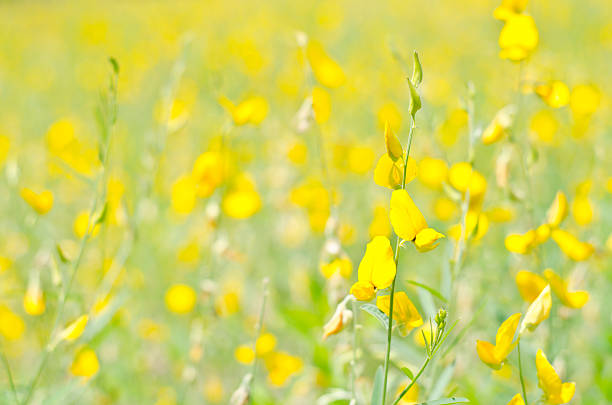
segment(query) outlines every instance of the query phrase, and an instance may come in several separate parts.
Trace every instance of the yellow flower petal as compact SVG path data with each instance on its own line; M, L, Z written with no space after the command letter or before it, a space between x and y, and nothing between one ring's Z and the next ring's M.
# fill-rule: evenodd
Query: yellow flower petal
M314 114L315 119L317 123L322 124L328 121L331 114L331 99L329 94L326 90L319 86L315 86L312 91L312 103Z
M98 372L99 368L99 362L97 357L93 349L85 348L80 350L76 355L70 367L70 372L74 375L79 377L90 378Z
M520 393L518 393L511 399L507 405L525 405L524 399Z
M394 161L396 161L403 158L403 151L402 146L396 136L391 129L389 124L390 123L386 122L384 132L385 144L388 156Z
M539 387L544 391L545 397L547 402L553 404L564 404L570 401L574 395L575 387L575 383L563 383L541 349L536 353L536 365Z
M358 281L354 283L350 290L350 294L352 294L357 300L362 301L367 301L372 299L376 294L374 285L369 281Z
M367 244L366 251L358 269L358 280L370 282L378 289L383 289L389 287L395 278L396 272L396 267L394 259L393 250L390 244L389 239L383 236L376 236L372 241Z
M552 204L547 212L547 222L551 227L555 228L559 226L563 220L567 215L568 210L568 206L567 199L565 195L562 191L558 191Z
M197 299L196 292L190 286L183 284L175 284L168 289L165 295L165 302L168 309L173 312L179 314L187 314L194 308Z
M550 285L547 285L538 296L531 304L528 308L524 318L521 324L520 333L522 335L526 328L531 331L535 330L538 325L549 317L550 311L552 305L551 290Z
M73 341L77 339L81 336L84 331L89 319L88 315L82 315L71 323L59 334L60 338L69 341Z
M420 252L426 252L431 250L437 247L438 243L436 243L438 240L445 237L442 233L437 232L434 228L425 228L419 232L416 236L414 243L417 248Z
M583 261L588 259L594 251L594 247L588 243L582 242L568 232L560 229L554 229L551 234L552 239L556 242L560 249L571 259L577 261Z
M569 292L566 281L564 280L551 269L547 269L543 271L550 284L552 289L562 303L571 308L580 308L586 304L589 298L588 292L584 291Z
M47 213L51 210L54 201L52 192L48 190L45 190L39 193L37 193L28 188L22 188L20 192L21 196L38 214L43 215Z
M390 220L396 234L405 240L410 241L414 240L419 232L428 227L422 214L408 194L404 189L393 191L390 206Z
M401 334L406 335L411 330L422 325L423 321L416 308L405 292L398 292L394 294L394 304L393 317L400 327ZM389 316L390 302L390 295L385 295L383 296L378 296L376 304L380 310Z
M318 82L329 88L335 88L341 86L345 81L345 76L341 67L333 60L328 56L323 47L318 41L310 40L307 45L306 50L306 55L312 69L314 75Z
M524 300L530 303L534 301L546 286L548 282L543 278L536 274L526 270L520 270L517 274L515 278L516 283L520 294Z
M515 313L505 320L498 329L496 336L495 350L496 358L504 360L514 348L513 340L520 321L521 313Z
M477 353L482 362L492 368L497 370L501 368L501 361L496 358L495 351L495 347L492 343L485 341L477 340L476 347Z

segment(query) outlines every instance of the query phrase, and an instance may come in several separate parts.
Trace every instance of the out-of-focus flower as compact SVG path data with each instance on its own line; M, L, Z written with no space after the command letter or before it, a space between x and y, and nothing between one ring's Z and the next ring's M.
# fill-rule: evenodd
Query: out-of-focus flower
M527 254L536 245L537 241L537 234L535 230L530 230L522 234L512 234L508 235L505 239L505 246L507 250L514 253L523 254Z
M577 188L576 194L571 207L572 215L577 224L583 226L589 225L593 219L593 206L588 196L593 182L590 180L583 181Z
M238 219L244 219L248 218L256 213L260 210L262 204L261 199L256 189L254 181L247 174L242 174L235 179L230 189L223 199L222 204L223 212L230 217Z
M67 325L58 335L58 340L65 340L69 342L74 341L80 337L84 331L89 319L89 315L82 315Z
M507 130L512 124L515 112L514 106L507 106L496 113L495 117L489 125L484 129L482 136L482 142L486 145L492 144L502 139L505 135Z
M479 357L485 364L494 369L500 369L507 357L512 351L517 343L514 339L522 313L517 313L512 315L502 323L497 332L495 345L487 341L477 340L476 345L477 353Z
M376 236L367 244L366 251L360 263L358 270L358 281L351 287L351 293L357 300L370 300L375 294L376 289L383 289L389 287L395 278L396 272L396 267L393 255L393 250L387 237L381 236Z
M276 337L271 333L262 333L257 339L255 345L255 351L256 355L262 357L267 355L273 351L276 347L277 341Z
M327 323L323 327L323 334L322 339L325 340L330 336L338 333L346 327L351 321L353 317L353 314L351 310L347 308L347 303L351 301L350 296L340 302L337 307L333 315Z
M558 191L552 204L547 212L547 223L553 228L557 228L561 223L567 215L568 209L567 199L565 195L562 191Z
M239 362L243 364L251 364L255 358L255 354L251 346L244 345L240 345L235 349L234 354L235 359Z
M496 19L502 20L506 20L516 14L520 14L525 10L528 0L502 0L502 4L495 9L493 14Z
M18 315L11 311L8 307L4 305L0 305L0 334L8 340L13 341L17 340L21 338L25 330L25 324L22 318Z
M320 42L311 39L306 46L306 55L314 75L318 82L329 88L335 88L341 86L345 81L345 76L341 67L332 59L328 56Z
M353 267L351 262L348 257L337 257L332 260L328 263L321 263L320 268L321 272L325 278L330 279L333 275L338 274L344 278L349 278L352 272Z
M425 157L419 162L418 169L418 176L420 181L425 185L433 189L440 189L447 178L448 170L448 166L444 160L430 157Z
M575 261L583 261L588 259L594 252L594 247L590 243L582 242L569 232L558 229L554 229L551 234L552 239L556 242L560 249L571 259Z
M0 134L0 169L7 158L10 147L10 139L8 136Z
M418 402L419 392L419 387L417 383L414 383L412 386L406 393L399 402L399 404L406 405L416 404ZM401 386L398 389L396 396L397 396L402 392L405 387Z
M517 62L525 59L534 51L538 44L539 36L537 28L533 19L530 15L522 14L509 13L505 19L505 24L500 33L499 40L499 45L501 49L499 56L503 59L508 59Z
M43 292L40 286L40 282L38 276L35 276L30 282L24 296L23 302L24 310L30 315L36 316L44 313L45 309L45 302Z
M601 93L595 86L587 84L583 84L573 87L570 98L570 107L574 116L582 118L591 116L599 107L601 100Z
M402 120L402 116L400 111L396 104L392 102L388 102L381 106L377 113L378 120L379 124L382 128L388 124L393 131L397 132L400 128Z
M258 96L252 96L245 99L236 105L225 96L221 96L218 101L231 115L233 120L234 124L239 126L247 124L259 125L267 116L269 108L268 103L265 98Z
M553 112L549 109L542 109L532 116L529 127L531 136L535 139L545 144L551 145L555 145L557 141L555 136L559 128L559 123Z
M330 117L331 113L331 99L329 94L323 87L315 86L312 91L312 106L314 114L315 119L317 123L322 124L328 121Z
M90 219L90 215L89 211L86 210L79 212L73 224L73 229L75 234L79 239L83 238L87 233L89 236L94 237L99 233L100 229L100 224L92 224L93 220Z
M204 396L207 401L211 403L221 403L225 394L222 380L217 376L212 375L206 378L203 389Z
M549 106L553 108L559 108L567 105L570 101L570 91L566 84L557 80L555 80L548 83L542 84L535 86L535 93Z
M563 383L555 370L549 362L546 356L540 348L536 355L536 365L538 380L538 384L544 393L546 403L558 405L568 403L573 398L575 391L575 382L569 382Z
M544 278L532 272L525 270L520 270L516 275L515 280L520 294L523 299L529 303L532 303L539 295L548 283Z
M577 309L583 307L589 299L589 294L585 291L576 291L570 292L568 289L568 283L558 275L551 269L545 269L544 274L554 292L562 303L564 305L568 307Z
M37 193L28 188L22 188L20 192L21 196L38 214L43 215L49 212L52 208L54 199L51 191L47 190Z
M507 405L525 405L524 399L520 393L518 393L509 401Z
M391 229L388 215L386 207L381 205L374 206L373 214L373 218L370 224L369 228L369 232L370 238L374 238L376 236L383 236L388 237Z
M464 194L469 190L470 196L470 207L472 208L480 206L487 188L487 182L483 175L472 167L468 162L459 162L452 165L448 173L449 183L458 191Z
M70 372L75 376L82 377L88 379L94 376L98 372L99 368L99 362L96 353L90 348L85 347L78 350L72 363L70 367Z
M278 387L283 386L290 377L303 369L303 363L300 358L283 352L274 352L265 358L264 363L269 372L268 379L271 384Z
M538 325L549 317L552 304L551 290L550 285L547 285L533 302L529 306L521 324L519 335L522 335L525 330L534 331Z
M394 294L393 320L396 320L399 326L401 335L405 336L411 330L422 325L423 321L416 308L405 292L401 291ZM376 305L380 310L389 316L390 304L390 295L377 296Z
M173 312L179 314L186 314L192 311L197 301L197 295L193 288L185 284L175 284L167 290L165 297L165 302L168 309Z
M225 177L225 167L223 159L219 153L212 151L208 151L201 154L194 163L191 175L194 182L197 193L200 198L205 198L211 195L222 183ZM181 180L186 183L180 186L185 188L183 192L187 198L180 202L177 201L179 208L184 208L184 210L191 207L192 197L192 184L187 180Z

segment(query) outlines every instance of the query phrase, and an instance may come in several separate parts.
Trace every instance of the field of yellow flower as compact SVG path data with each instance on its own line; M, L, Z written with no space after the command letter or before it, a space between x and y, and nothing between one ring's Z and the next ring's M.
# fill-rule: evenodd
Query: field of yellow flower
M305 1L20 1L0 0L0 398L0 404L31 405L96 404L366 405L425 404L608 404L612 402L612 108L612 7L609 0L573 0Z

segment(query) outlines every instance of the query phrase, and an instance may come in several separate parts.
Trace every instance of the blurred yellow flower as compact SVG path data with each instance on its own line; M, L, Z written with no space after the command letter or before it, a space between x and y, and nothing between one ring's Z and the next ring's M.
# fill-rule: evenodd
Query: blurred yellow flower
M543 143L550 145L554 145L556 142L555 136L559 128L559 123L552 111L549 109L542 109L533 115L530 121L529 129L531 136Z
M238 219L244 219L248 218L256 213L260 210L262 204L261 199L256 189L255 184L251 178L247 174L242 174L235 179L231 188L224 197L222 203L223 212L230 217Z
M494 118L490 124L484 129L482 136L482 141L485 145L489 145L499 141L506 135L506 130L512 125L514 113L514 107L507 107L497 112Z
M570 107L574 115L580 117L587 117L591 115L599 108L601 100L601 93L595 86L587 84L582 84L574 87L572 90L570 98Z
M359 300L369 300L375 295L375 289L383 289L389 287L395 278L396 272L396 267L393 254L393 250L387 237L383 236L376 236L367 244L366 251L360 263L358 270L358 282L353 285L350 292Z
M535 230L530 230L522 234L512 234L508 235L505 239L505 246L507 250L514 253L523 254L527 254L536 245L537 239L537 234Z
M59 340L74 341L80 337L84 331L89 319L89 315L82 315L67 325L58 335Z
M512 315L502 323L497 332L495 345L487 341L477 340L476 345L477 354L481 360L490 367L497 370L501 368L502 365L517 343L514 339L522 313L517 313Z
M388 237L390 233L391 229L386 207L381 205L374 206L373 214L373 218L370 224L369 228L369 232L370 240L376 236L383 236Z
M499 40L499 45L501 49L500 56L503 59L508 59L512 61L520 61L527 58L537 47L539 38L538 31L535 22L531 16L523 14L509 14L505 20L505 24L500 33Z
M412 386L406 393L399 402L399 404L407 405L416 404L418 401L419 391L419 387L417 383L414 383ZM405 386L400 386L398 389L396 396L397 396L403 391L404 387Z
M536 299L548 283L544 278L532 272L525 270L520 270L516 275L515 279L519 292L521 296L526 302L531 303Z
M483 175L472 167L468 162L459 162L452 165L448 174L449 183L458 191L462 193L470 192L470 206L478 205L481 201L487 188L487 182Z
M221 403L225 394L222 380L218 376L212 375L205 379L203 390L204 396L207 401L211 403Z
M54 199L51 191L47 190L37 193L28 188L22 188L20 192L21 196L38 214L43 215L49 212L52 208Z
M565 195L562 191L558 191L552 204L547 212L547 224L554 228L558 227L567 215L568 210L568 206L567 199Z
M451 199L447 197L440 197L435 200L433 209L435 215L439 220L444 221L448 221L455 217L459 209L457 204Z
M256 348L256 356L265 356L270 353L275 349L277 341L276 337L270 333L263 333L257 338L255 346Z
M25 324L21 317L13 312L8 307L4 305L0 305L0 334L8 340L13 341L17 340L21 338L25 330Z
M341 67L332 59L328 56L320 42L313 40L309 40L306 49L306 55L314 75L318 82L327 87L334 88L341 86L345 81L345 76Z
M265 358L264 363L269 372L268 379L271 384L278 387L283 386L292 375L298 373L303 367L303 362L299 357L293 356L283 352L274 352Z
M76 236L80 239L84 237L88 232L90 237L95 237L99 233L100 229L100 224L95 224L90 223L90 215L89 211L80 211L75 220L73 226L73 230ZM88 230L88 224L89 226L89 231Z
M393 318L398 324L401 335L404 336L413 329L422 325L423 321L418 311L412 302L408 297L405 292L401 291L394 294L394 299ZM376 302L377 307L389 317L390 301L390 295L384 295L382 296L378 296Z
M333 275L338 274L344 278L349 278L352 272L353 267L351 262L348 257L339 257L334 259L328 263L320 263L320 270L324 277L328 279L332 277Z
M562 303L564 305L568 307L577 309L583 307L589 299L589 294L585 291L576 291L572 292L568 291L567 281L563 279L551 269L545 269L544 274L554 292Z
M244 345L240 345L235 349L234 354L235 359L239 362L243 364L251 364L255 358L255 354L251 346Z
M40 287L40 284L38 280L36 280L29 285L24 296L23 302L23 306L26 313L30 315L35 316L43 314L45 310L45 302L43 292Z
M225 175L225 168L224 163L220 154L212 151L208 151L201 154L194 163L191 175L196 187L197 195L202 198L210 196L223 182ZM185 204L185 208L189 208L189 204L191 204L192 186L189 181L184 179L185 184L181 186L186 188L182 192L188 197L180 204L177 200L178 205Z
M375 157L374 152L371 147L358 145L350 148L348 153L348 168L354 173L361 175L365 174L370 171L373 162Z
M546 356L540 348L536 355L536 365L538 381L538 385L542 389L546 403L551 404L565 404L571 401L574 395L575 389L575 383L571 382L563 383L553 367L549 362Z
M315 119L317 123L322 124L326 123L329 119L331 114L331 99L329 94L323 87L315 86L312 91L312 105Z
M591 244L578 240L575 236L568 232L560 229L554 229L551 234L552 239L556 242L560 249L571 259L575 261L583 261L588 259L594 252L594 248Z
M396 104L392 102L387 102L380 107L377 113L378 121L381 128L388 124L392 130L396 132L400 129L402 121L402 116L400 111Z
M8 155L8 154L10 147L10 140L8 136L0 134L0 167L2 167L2 165L5 161Z
M507 20L510 16L511 18L514 14L518 14L524 11L529 0L502 0L501 5L496 8L493 15L496 19L503 20Z
M537 95L548 105L553 108L559 108L567 105L570 101L570 93L569 89L566 84L560 81L556 80L549 83L537 85L534 90Z
M168 309L172 312L179 314L186 314L192 311L195 306L197 299L196 291L191 287L185 284L174 284L166 291L165 298L165 302Z
M524 399L520 393L518 393L513 397L507 405L525 405Z
M258 96L251 96L236 105L230 100L224 96L219 97L219 103L231 114L234 124L239 126L247 124L259 125L267 116L269 108L268 103L265 98Z
M547 285L540 293L536 299L530 304L522 321L519 334L522 335L525 330L534 331L538 325L549 317L552 304L551 290L550 285Z
M99 362L95 352L91 349L86 347L80 349L76 354L74 359L70 367L70 371L74 376L87 378L91 378L98 372L99 368Z
M418 175L419 179L424 185L433 189L440 189L447 178L448 166L444 160L430 157L425 157L419 162L418 169Z
M188 214L192 212L195 207L198 188L193 178L189 175L183 175L174 182L171 192L171 204L173 211L179 214Z

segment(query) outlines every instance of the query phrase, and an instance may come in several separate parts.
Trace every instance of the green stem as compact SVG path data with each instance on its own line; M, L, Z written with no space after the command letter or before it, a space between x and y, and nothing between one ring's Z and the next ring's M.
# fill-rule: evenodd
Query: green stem
M10 367L8 360L2 351L0 351L0 359L1 359L6 371L10 386L12 392L15 398L15 403L19 405L19 401L13 379Z
M519 338L517 345L518 358L519 374L520 380L523 396L525 403L525 405L529 405L529 404L526 392L523 373L521 359L520 340Z
M253 348L255 356L253 362L251 374L250 384L252 384L255 378L256 371L257 367L257 341L261 334L263 327L266 303L268 295L268 289L269 279L265 278L263 282L263 295L262 300L256 332L256 334L253 345Z
M431 360L432 357L428 356L419 370L415 376L412 380L404 389L399 395L393 403L393 405L397 404L416 382L428 365Z
M396 275L393 280L391 287L388 320L389 318L387 333L387 342L384 365L383 391L382 394L382 404L384 405L386 400L387 387L389 363L392 338L393 312L394 302L394 294L397 277L397 268L399 263L401 238L396 234L396 240L395 255L394 259L396 268ZM402 189L405 189L406 181L406 175L407 167L411 146L415 125L414 117L412 117L411 124L409 131L407 148L404 163L402 183Z

